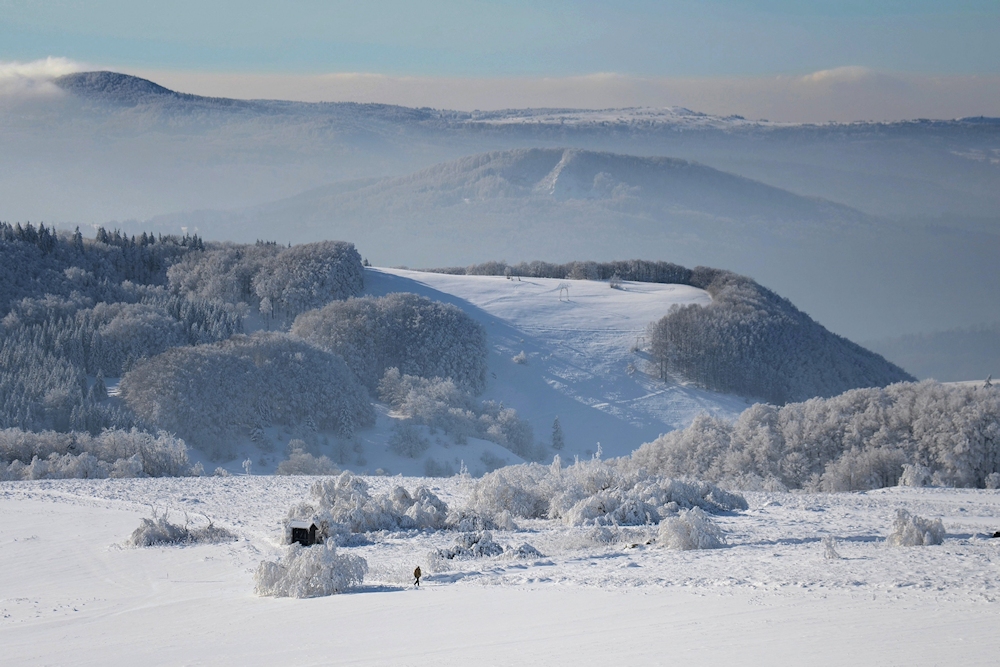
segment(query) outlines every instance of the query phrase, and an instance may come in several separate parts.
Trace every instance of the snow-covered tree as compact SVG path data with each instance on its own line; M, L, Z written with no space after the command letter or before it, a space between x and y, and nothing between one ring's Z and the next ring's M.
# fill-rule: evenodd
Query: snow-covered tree
M564 435L558 416L554 420L552 426L552 433L551 444L552 448L558 451L563 449L565 445Z

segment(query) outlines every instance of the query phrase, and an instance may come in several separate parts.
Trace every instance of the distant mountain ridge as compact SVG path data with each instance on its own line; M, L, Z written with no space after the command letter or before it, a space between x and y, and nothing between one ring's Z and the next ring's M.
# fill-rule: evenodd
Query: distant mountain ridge
M667 212L683 216L711 216L724 219L747 220L756 218L799 223L819 220L870 224L874 219L852 208L817 198L799 196L784 190L683 159L625 155L568 148L535 148L489 152L435 165L406 176L341 182L306 191L290 198L233 212L198 212L199 224L210 226L213 214L219 223L242 227L231 231L246 233L256 220L282 223L285 234L294 234L295 224L300 228L325 222L336 225L347 212L363 210L371 214L404 213L408 220L426 211L492 201L527 201L588 204L602 203L633 213ZM154 225L174 225L189 214L181 214L151 219Z
M595 109L567 108L516 108L480 111L464 111L423 107L417 108L381 103L335 102L303 102L268 99L248 100L197 95L175 91L143 78L111 71L91 71L67 74L55 79L54 84L70 93L93 100L121 104L181 101L199 105L212 105L221 108L248 107L264 108L278 106L303 112L332 111L338 108L361 108L367 111L392 110L394 115L429 121L487 126L528 125L588 126L639 125L681 126L692 129L774 129L808 128L812 130L826 128L862 134L891 132L891 128L924 127L955 127L1000 124L1000 118L979 116L954 119L920 119L890 122L867 121L811 123L777 122L760 119L748 119L738 115L718 116L680 107L630 107Z

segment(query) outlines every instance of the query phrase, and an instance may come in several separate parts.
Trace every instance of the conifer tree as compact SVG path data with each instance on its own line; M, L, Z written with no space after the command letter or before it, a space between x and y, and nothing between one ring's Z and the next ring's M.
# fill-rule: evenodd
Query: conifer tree
M552 425L552 448L558 451L563 449L565 445L564 436L558 416L556 416Z

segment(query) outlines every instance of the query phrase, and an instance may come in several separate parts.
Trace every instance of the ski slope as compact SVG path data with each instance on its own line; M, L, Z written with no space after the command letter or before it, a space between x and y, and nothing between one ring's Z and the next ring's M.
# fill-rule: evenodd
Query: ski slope
M531 423L537 440L550 443L552 422L558 416L567 441L563 456L590 457L600 446L605 456L625 455L664 432L687 426L701 412L734 419L748 405L745 399L657 379L644 351L647 324L663 317L673 305L706 304L712 300L706 291L689 286L622 281L621 289L612 289L603 281L451 275L395 269L368 268L364 277L367 294L382 295L392 292L411 292L459 307L487 329L489 351L488 387L482 398L501 401ZM523 351L527 363L513 361Z
M536 560L476 559L437 569L427 561L428 551L452 545L456 532L374 533L371 544L341 549L366 558L371 570L363 585L350 593L306 600L261 598L253 594L252 572L261 560L273 560L281 552L279 523L288 506L306 498L313 478L229 477L0 482L0 663L7 665L468 665L749 664L870 665L994 665L1000 645L1000 539L988 538L1000 525L1000 493L994 491L892 488L857 494L749 494L749 510L718 518L729 544L716 550L676 552L655 545L595 542L588 527L575 528L549 520L523 521L519 531L496 531L493 539L502 544L532 543L544 556ZM121 545L151 509L169 510L174 522L212 520L238 535L233 543L127 549ZM896 508L943 520L948 535L940 546L891 548L883 543ZM374 488L426 484L451 506L460 506L468 494L468 482L458 479L369 478ZM417 563L427 572L421 589L412 589L409 573ZM822 537L834 536L840 559L825 559Z

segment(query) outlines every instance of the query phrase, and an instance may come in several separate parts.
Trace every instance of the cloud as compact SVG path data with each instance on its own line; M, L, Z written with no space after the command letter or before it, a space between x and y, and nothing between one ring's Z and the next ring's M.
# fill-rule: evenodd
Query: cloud
M15 96L43 96L57 94L58 90L51 82L54 78L86 69L83 65L65 58L55 57L49 57L45 59L28 62L6 62L0 61L0 96L10 97Z
M859 66L844 66L831 69L821 70L802 77L800 81L805 84L846 83L856 83L864 80L874 78L875 72L867 67Z

